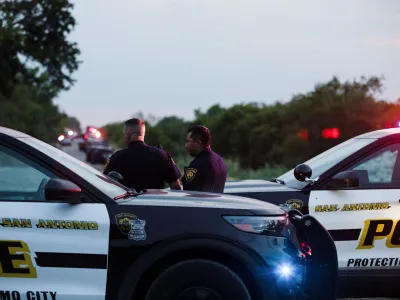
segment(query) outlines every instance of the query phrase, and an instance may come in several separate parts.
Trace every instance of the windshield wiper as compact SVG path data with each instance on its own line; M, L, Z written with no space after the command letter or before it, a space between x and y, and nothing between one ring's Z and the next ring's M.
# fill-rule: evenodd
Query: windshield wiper
M272 179L268 179L268 181L282 184L283 185L285 185L285 182L282 180L275 178L270 178Z
M127 192L118 196L114 197L114 200L125 199L125 198L134 197L140 194L138 193L133 189L129 189Z

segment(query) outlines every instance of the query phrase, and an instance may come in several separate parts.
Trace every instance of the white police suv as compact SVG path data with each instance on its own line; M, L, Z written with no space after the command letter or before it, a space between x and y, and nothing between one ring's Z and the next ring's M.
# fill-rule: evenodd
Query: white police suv
M266 180L251 180L231 181L226 183L224 193L258 199L279 205L283 208L292 208L315 217L330 233L336 244L341 281L339 286L346 290L352 289L359 296L371 296L376 292L378 296L400 295L400 291L395 289L397 285L389 284L390 281L397 282L400 277L400 127L370 132L350 139L330 149L289 171L278 178Z

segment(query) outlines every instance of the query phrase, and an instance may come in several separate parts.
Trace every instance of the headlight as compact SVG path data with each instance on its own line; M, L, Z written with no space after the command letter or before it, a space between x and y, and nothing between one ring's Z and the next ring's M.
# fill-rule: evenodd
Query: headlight
M293 279L297 284L301 284L301 283L304 279L305 274L305 270L303 266L294 264L287 262L288 263L283 263L275 267L275 274L279 280L283 280L287 282L293 282Z
M274 234L281 231L284 226L288 224L288 216L223 216L224 219L239 230L252 233L263 234Z
M282 276L287 278L288 277L292 275L293 275L293 269L291 265L287 264L282 264L277 267L277 273Z

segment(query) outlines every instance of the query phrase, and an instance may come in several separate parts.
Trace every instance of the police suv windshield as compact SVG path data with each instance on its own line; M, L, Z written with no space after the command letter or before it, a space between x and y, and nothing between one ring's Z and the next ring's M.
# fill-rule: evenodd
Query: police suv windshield
M107 195L112 198L122 194L125 194L128 189L113 183L107 182L108 177L99 171L83 162L52 146L46 143L35 138L30 137L28 138L21 138L20 140L42 152L50 157L54 159L72 171L80 176L95 187L103 192Z
M335 146L305 162L305 163L311 167L312 171L312 179L316 179L322 174L341 161L354 153L359 150L375 141L377 139L369 138L353 138L346 141ZM301 182L297 180L294 176L294 168L277 178L280 180L283 180L287 186L293 188L297 189L301 189L307 185L307 182Z

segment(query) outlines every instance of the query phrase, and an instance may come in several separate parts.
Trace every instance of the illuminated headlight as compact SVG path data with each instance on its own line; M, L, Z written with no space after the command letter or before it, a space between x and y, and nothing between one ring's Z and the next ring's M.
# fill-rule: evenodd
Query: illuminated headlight
M288 264L283 264L278 266L277 271L278 275L282 276L283 277L287 278L293 275L294 275L294 271L292 266Z
M286 282L290 282L298 284L301 284L304 279L305 273L304 274L305 270L304 267L303 267L289 262L285 262L278 265L275 269L275 274L277 278Z
M284 226L288 224L288 220L287 216L223 216L224 219L239 230L251 233L266 234L273 234L280 231Z
M61 134L58 138L58 141L63 141L64 140L64 136L62 135Z

